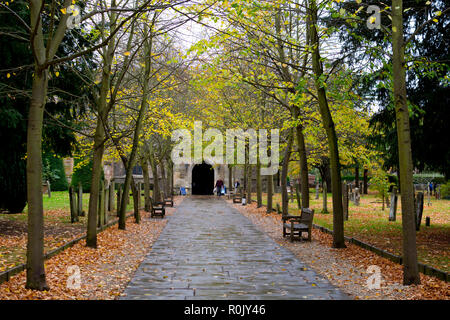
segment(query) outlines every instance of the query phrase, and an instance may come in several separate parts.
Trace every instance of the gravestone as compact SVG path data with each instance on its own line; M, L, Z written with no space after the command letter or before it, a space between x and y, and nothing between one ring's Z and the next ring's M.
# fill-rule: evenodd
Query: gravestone
M85 216L85 212L83 210L83 191L81 181L78 186L78 215L81 216Z
M423 192L419 192L417 195L415 203L416 215L416 231L419 231L423 212L424 196Z
M349 206L349 195L348 190L349 188L347 183L346 182L342 182L343 201L344 220L346 221L348 220Z
M108 220L109 204L109 193L110 185L108 185L108 186L105 190L105 198L104 203L105 201L104 210L104 224L107 224Z
M432 190L431 190L429 185L428 184L427 191L428 191L427 194L427 205L430 206L431 206L431 198Z
M114 211L114 201L115 185L115 181L113 180L111 180L109 191L109 211L112 212Z
M429 227L430 225L430 218L428 215L426 218L426 227Z
M393 187L391 194L390 204L389 221L396 221L396 214L398 198L397 193L397 188L395 187Z
M105 192L104 181L101 181L100 184L99 202L98 209L97 221L97 225L99 228L103 225L104 219L104 215L105 205L104 200L105 202Z
M278 204L277 202L276 207L277 213L280 214L282 213L280 206L279 202Z
M354 201L355 206L359 206L360 204L360 199L359 188L355 188L354 193L354 197L353 195Z

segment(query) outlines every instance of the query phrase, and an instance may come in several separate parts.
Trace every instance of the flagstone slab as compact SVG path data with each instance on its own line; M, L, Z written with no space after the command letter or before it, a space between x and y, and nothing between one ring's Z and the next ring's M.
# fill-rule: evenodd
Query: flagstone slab
M224 201L215 197L205 198L188 197L179 206L174 214L166 217L169 221L148 255L139 267L120 299L240 299L283 299L348 299L349 297L296 258L292 252L279 245L259 230L246 218Z

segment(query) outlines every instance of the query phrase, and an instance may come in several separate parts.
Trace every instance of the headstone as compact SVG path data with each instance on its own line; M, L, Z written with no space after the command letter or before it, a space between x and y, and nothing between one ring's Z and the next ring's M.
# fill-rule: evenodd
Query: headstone
M281 208L279 203L277 203L276 206L277 213L280 214L282 213Z
M97 226L100 227L103 225L104 221L105 201L104 203L105 194L105 190L104 183L102 180L100 183L99 203L98 209L98 213Z
M426 227L429 227L430 225L430 218L428 215L426 218Z
M360 199L359 188L355 188L354 193L354 202L355 206L359 206L360 204Z
M416 200L416 231L419 231L423 212L424 196L423 192L419 192L417 195Z
M393 187L391 194L390 204L389 221L396 221L396 214L398 197L397 195L397 191L396 187Z
M81 181L78 186L78 215L81 216L85 216L85 212L83 210L83 191Z
M107 224L108 220L109 204L109 191L110 187L108 184L108 186L105 190L105 198L104 203L105 201L104 210L104 224Z
M115 201L114 203L115 187L115 181L113 180L112 179L110 183L109 194L109 211L112 212L114 211L114 207Z
M349 200L348 185L346 182L342 182L342 186L343 202L344 220L346 221L348 220L349 206Z

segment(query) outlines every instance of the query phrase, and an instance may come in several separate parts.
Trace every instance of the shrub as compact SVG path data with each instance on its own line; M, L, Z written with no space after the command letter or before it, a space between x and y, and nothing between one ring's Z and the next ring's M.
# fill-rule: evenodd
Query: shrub
M449 181L445 184L443 184L440 186L441 198L446 198L446 199L450 198L450 181Z
M9 149L8 152L3 154L0 163L0 210L6 210L10 213L21 213L26 206L27 198L26 173L26 161L21 157L21 153L13 149Z
M50 153L44 153L43 158L43 180L46 181L46 180L50 181L50 187L52 191L64 191L68 189L68 182L65 174L63 160L60 158L54 156Z
M83 192L89 193L91 188L92 170L92 166L93 164L92 160L87 161L83 160L75 159L74 164L74 171L72 175L71 185L76 189L81 181ZM104 173L102 168L101 179L104 179ZM83 164L80 165L81 161Z

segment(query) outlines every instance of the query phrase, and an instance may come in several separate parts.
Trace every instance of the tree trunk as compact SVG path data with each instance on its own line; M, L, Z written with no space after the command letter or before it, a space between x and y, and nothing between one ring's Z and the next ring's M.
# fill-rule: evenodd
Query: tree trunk
M138 193L141 191L136 187L136 184L133 179L131 183L132 195L133 193L134 215L135 221L138 225L140 222L140 197Z
M247 186L246 192L247 196L246 201L248 204L251 204L252 200L252 193L251 195L252 189L252 166L251 164L247 164Z
M303 131L303 125L298 125L295 130L296 130L296 137L298 148L299 157L300 175L301 204L301 207L305 208L309 208L310 205L309 200L309 185L308 170L306 149ZM295 113L296 120L299 116L299 112L298 108L294 107Z
M150 162L152 171L153 179L153 201L156 202L160 202L161 200L159 183L157 165L155 159L151 155Z
M267 178L267 213L272 213L273 209L273 175L268 175Z
M115 45L115 41L113 36L107 48L104 57L104 65L102 71L102 79L99 98L96 104L98 113L97 118L96 129L94 137L94 150L92 170L91 185L88 213L87 233L86 244L88 247L95 248L97 247L97 222L100 181L102 169L102 160L104 152L104 145L106 136L104 126L107 120L107 99L110 88L110 78Z
M228 191L229 193L232 189L233 190L234 185L233 180L233 167L230 165L228 165Z
M416 235L414 211L414 198L413 175L412 155L408 106L406 92L406 65L404 57L403 18L403 6L401 0L393 0L392 5L392 18L393 72L394 100L396 115L400 177L401 200L402 212L403 246L403 285L420 284L420 279L417 260Z
M160 164L160 169L162 180L162 184L161 188L163 191L164 196L167 197L168 181L166 174L166 170L163 159L162 161L161 159Z
M281 185L282 207L282 215L285 216L289 214L288 205L289 205L289 201L287 191L287 174L289 162L290 155L293 141L293 134L292 129L289 133L289 135L287 145L285 150L284 155L282 166L281 179Z
M327 184L325 180L324 180L322 184L323 198L323 208L322 213L328 213L327 204L327 192L328 192L327 188Z
M174 177L173 166L173 162L169 159L167 159L168 169L168 179L167 177L168 185L167 196L171 197L173 194L173 181Z
M86 244L88 247L95 248L97 247L97 226L98 204L100 188L100 182L102 167L102 159L104 151L104 144L105 134L103 125L100 119L97 121L97 125L96 132L94 138L94 152L92 169L91 186L89 201L87 232Z
M126 171L126 175L124 185L124 194L129 194L130 185L132 178L133 167L135 166L137 153L139 144L139 137L142 129L143 121L145 115L148 108L148 104L147 97L149 93L149 84L152 67L151 69L152 36L150 37L148 42L146 42L144 46L145 50L144 55L146 58L144 72L142 82L142 92L141 103L138 116L136 120L133 141L132 149L128 161L128 166ZM126 226L126 202L122 201L120 210L119 223L119 229L125 230ZM145 34L147 30L147 23L144 27Z
M262 205L262 191L261 172L261 165L258 158L258 161L256 167L256 184L257 202L257 206L259 209Z
M368 169L364 169L363 178L363 192L364 194L368 194Z
M43 205L42 182L42 137L43 115L47 91L48 81L48 71L39 71L36 67L32 85L32 93L30 107L28 117L27 142L27 168L26 166L27 177L28 226L27 257L26 267L27 273L26 289L45 290L49 288L46 282L44 263L44 224Z
M359 164L360 163L356 162L355 173L355 187L359 188Z
M149 174L148 163L147 159L144 158L141 165L143 169L144 189L144 210L148 212L150 211L150 183Z
M325 88L325 84L321 83L323 72L319 50L319 40L316 27L318 26L317 21L317 8L315 0L310 0L310 6L311 24L308 29L309 29L312 48L312 63L315 76L315 82L317 93L319 108L322 120L327 136L330 157L331 177L331 185L333 208L333 248L345 248L343 211L342 196L342 190L340 170L339 154L335 127L328 104Z

